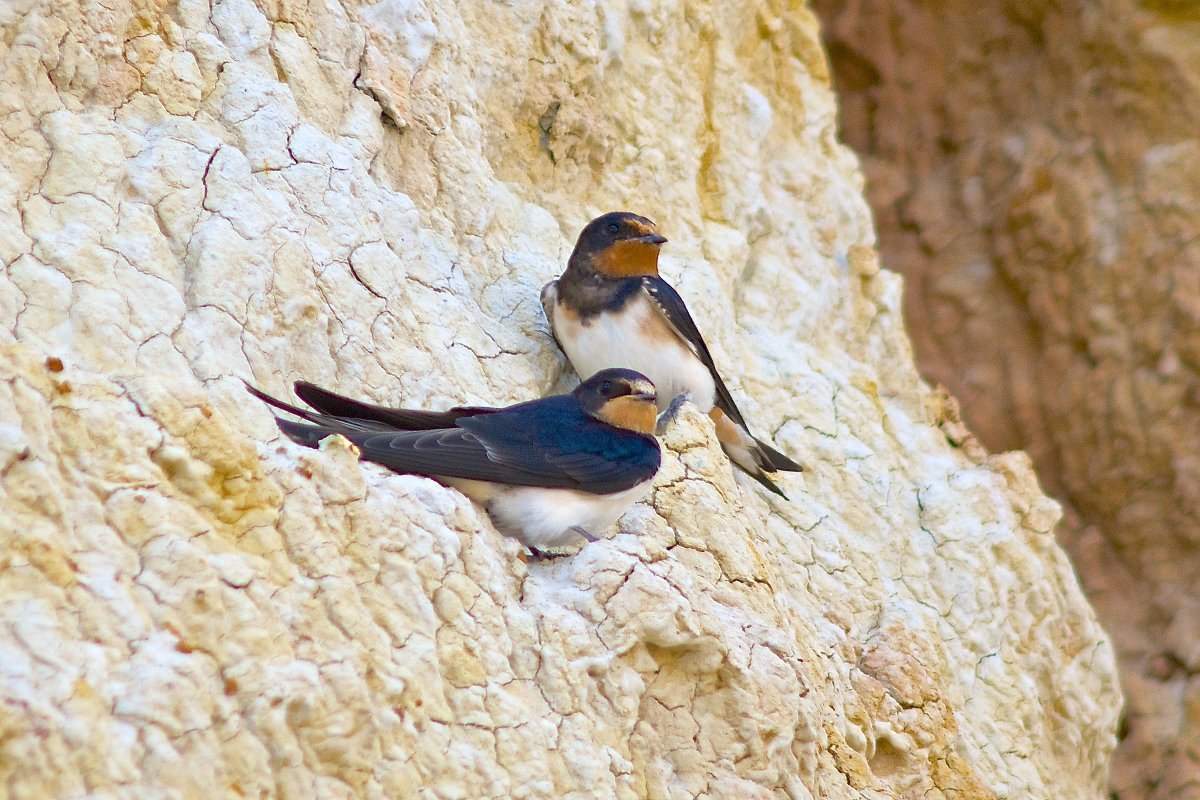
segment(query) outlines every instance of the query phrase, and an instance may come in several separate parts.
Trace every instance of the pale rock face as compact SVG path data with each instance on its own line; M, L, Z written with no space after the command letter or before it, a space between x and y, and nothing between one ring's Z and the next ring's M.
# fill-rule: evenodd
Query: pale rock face
M1098 797L1119 709L1111 650L1051 533L1058 516L1020 453L986 457L958 421L953 401L919 383L899 317L900 281L878 267L857 165L833 137L834 106L812 16L774 5L381 2L376 5L116 2L100 6L18 0L0 8L0 338L0 496L5 520L0 548L0 777L10 796L590 798ZM560 271L578 230L593 214L622 207L653 217L671 238L662 265L688 301L753 428L805 463L806 473L782 480L793 500L781 503L734 477L704 416L685 410L649 499L622 518L617 534L568 558L529 564L465 497L429 481L363 465L334 440L317 452L291 446L240 386L242 376L280 394L298 377L372 400L426 406L524 400L571 383L542 319L537 289Z
M1200 386L1200 5L1173 0L989 3L955 0L935 4L896 0L817 0L826 24L846 139L861 151L885 262L906 276L905 307L921 372L961 398L965 418L989 449L1027 449L1047 490L1064 501L1064 522L1057 531L1118 653L1127 705L1110 784L1118 800L1198 800L1200 789Z

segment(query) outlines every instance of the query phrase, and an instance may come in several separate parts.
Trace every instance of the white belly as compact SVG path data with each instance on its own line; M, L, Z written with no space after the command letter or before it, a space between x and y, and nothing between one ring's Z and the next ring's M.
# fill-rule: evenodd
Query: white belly
M708 412L714 405L715 388L711 374L691 350L672 333L667 337L656 337L654 347L647 344L647 331L670 330L658 317L658 313L645 298L635 298L620 314L602 314L592 318L585 324L564 314L555 305L553 325L558 340L582 381L605 368L628 368L642 373L656 385L658 408L664 410L674 397L683 392L690 392L692 401L703 412Z
M538 549L562 547L579 541L580 535L570 529L578 525L597 537L611 526L648 488L648 482L627 490L609 495L598 495L566 489L550 489L534 487L511 487L497 493L487 504L487 510L500 531L517 539L527 546Z

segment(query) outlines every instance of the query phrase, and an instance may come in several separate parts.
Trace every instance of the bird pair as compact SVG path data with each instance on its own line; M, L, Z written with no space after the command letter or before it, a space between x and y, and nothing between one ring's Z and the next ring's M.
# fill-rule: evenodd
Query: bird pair
M655 437L689 398L714 421L718 439L733 462L770 491L785 496L766 472L802 470L796 462L753 436L716 369L711 355L681 296L658 275L658 256L665 239L650 219L616 211L594 219L582 230L563 276L545 286L540 297L554 337L584 382L572 392L502 408L460 407L443 412L391 408L359 402L299 381L295 393L315 411L296 407L248 386L256 397L305 421L276 420L284 434L299 444L315 448L324 437L339 433L358 446L362 457L398 472L429 476L483 504L498 530L519 540L535 553L566 545L579 536L593 542L593 532L609 527L640 497L659 468L662 453Z

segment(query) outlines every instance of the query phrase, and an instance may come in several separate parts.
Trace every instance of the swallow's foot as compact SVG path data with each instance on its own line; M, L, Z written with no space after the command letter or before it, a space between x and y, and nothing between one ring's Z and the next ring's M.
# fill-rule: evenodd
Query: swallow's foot
M669 405L662 413L658 415L656 426L656 435L660 436L664 435L669 427L678 415L684 404L691 401L691 392L685 391L675 396Z
M526 545L532 558L536 560L550 560L570 555L567 553L561 553L543 550L530 546Z
M571 529L585 539L589 543L598 542L599 538L592 534L581 526L573 526Z

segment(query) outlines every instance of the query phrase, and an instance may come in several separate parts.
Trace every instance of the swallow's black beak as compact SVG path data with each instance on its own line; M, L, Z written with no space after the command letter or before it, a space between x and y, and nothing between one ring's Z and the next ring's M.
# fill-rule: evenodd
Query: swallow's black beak
M661 245L667 242L668 238L656 233L654 234L650 234L640 237L640 241L653 245Z
M657 396L655 391L643 391L641 392L637 392L631 393L631 397L638 400L653 401L657 401Z

